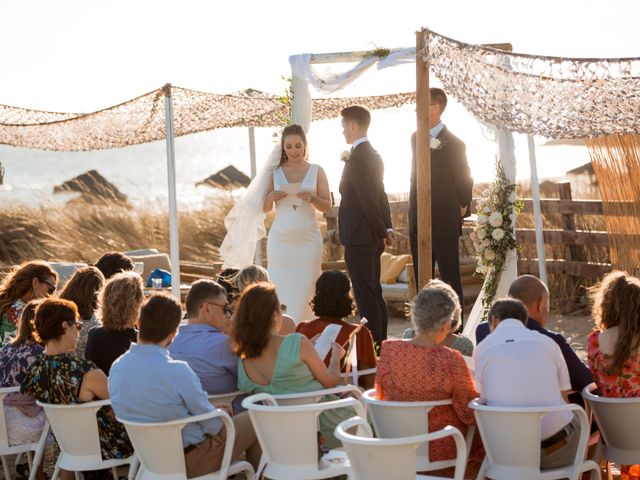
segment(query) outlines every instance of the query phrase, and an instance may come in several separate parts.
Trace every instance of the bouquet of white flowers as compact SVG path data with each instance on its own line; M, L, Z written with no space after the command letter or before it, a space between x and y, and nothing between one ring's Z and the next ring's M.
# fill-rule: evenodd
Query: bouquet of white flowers
M512 199L512 195L516 189L516 185L510 183L500 163L496 161L496 181L482 193L482 198L478 201L477 210L478 222L471 236L478 259L478 264L476 272L486 276L484 295L482 300L486 315L494 299L500 275L503 270L507 251L519 248L515 235L515 217L522 207L522 202Z

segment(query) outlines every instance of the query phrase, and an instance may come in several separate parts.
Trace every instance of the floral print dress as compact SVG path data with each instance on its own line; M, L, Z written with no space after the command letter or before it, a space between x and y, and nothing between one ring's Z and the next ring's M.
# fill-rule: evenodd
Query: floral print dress
M599 338L601 331L595 330L588 336L587 351L589 367L593 375L594 381L601 390L602 396L618 398L640 397L640 356L630 357L624 365L622 370L619 375L607 373L611 358L610 355L604 354L599 347ZM640 480L640 465L621 465L621 480Z
M18 299L3 311L0 314L0 347L7 345L9 341L15 334L17 323L26 305L22 300Z
M78 396L83 378L86 373L97 368L94 363L73 353L66 353L55 355L40 355L28 369L21 386L21 392L32 396L39 401L54 404L67 404L82 403ZM97 414L98 428L103 459L126 458L133 454L133 450L123 425L117 422L110 407L102 407Z

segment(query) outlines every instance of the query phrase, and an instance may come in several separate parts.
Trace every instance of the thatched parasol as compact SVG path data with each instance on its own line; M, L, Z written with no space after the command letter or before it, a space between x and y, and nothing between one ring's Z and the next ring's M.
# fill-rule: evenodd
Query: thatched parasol
M127 196L119 191L117 187L111 183L95 170L91 170L87 172L54 187L53 193L68 192L78 192L82 194L81 199L89 202L100 201L108 201L127 202Z
M215 173L203 180L196 183L196 186L205 185L218 189L229 190L234 190L240 188L247 187L252 179L232 165L230 165Z

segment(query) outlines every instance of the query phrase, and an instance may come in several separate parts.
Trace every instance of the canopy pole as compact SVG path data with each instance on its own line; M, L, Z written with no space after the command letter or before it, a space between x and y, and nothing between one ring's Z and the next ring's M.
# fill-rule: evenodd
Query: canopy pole
M255 136L255 127L249 127L248 130L249 140L250 162L250 174L252 179L255 178L257 172L256 159ZM261 266L263 265L262 248L262 240L258 240L256 243L256 248L254 256L254 263Z
M432 221L431 214L431 164L429 114L430 97L429 82L429 65L423 59L423 48L428 48L428 44L425 40L427 30L423 29L416 33L416 105L417 121L416 144L417 221L418 231L418 277L416 286L418 292L432 277L432 232L431 225Z
M168 185L169 217L170 252L172 283L172 295L179 301L181 301L180 288L180 266L179 243L179 233L177 207L174 138L173 111L171 93L171 84L166 84L163 88L165 96L166 136L167 167Z
M527 135L530 166L530 177L535 227L536 249L538 258L539 276L540 280L548 287L548 279L546 265L546 258L541 213L540 189L538 177L536 154L536 149L532 135Z

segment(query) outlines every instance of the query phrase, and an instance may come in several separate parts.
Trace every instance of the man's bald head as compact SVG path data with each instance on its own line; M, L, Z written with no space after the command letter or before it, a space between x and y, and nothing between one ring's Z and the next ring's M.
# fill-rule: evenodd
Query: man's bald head
M541 280L532 275L522 275L515 280L509 288L508 295L523 302L527 308L531 317L542 324L546 321L549 313L549 293L547 288Z

